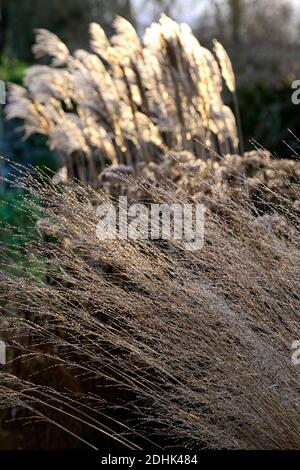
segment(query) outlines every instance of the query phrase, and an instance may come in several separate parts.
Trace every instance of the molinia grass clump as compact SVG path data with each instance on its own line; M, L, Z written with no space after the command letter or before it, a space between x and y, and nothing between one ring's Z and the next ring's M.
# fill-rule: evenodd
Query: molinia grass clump
M99 184L98 176L107 165L124 165L135 172L146 163L160 160L171 151L191 150L197 158L207 158L207 146L221 154L237 152L238 140L235 119L231 109L222 102L222 75L230 91L235 94L235 80L230 61L224 49L219 43L215 43L216 58L209 50L201 46L186 24L179 24L163 15L158 22L151 25L146 31L141 41L129 22L118 16L114 23L116 33L109 41L100 25L94 23L90 25L91 46L92 52L77 49L72 55L65 44L53 34L45 30L37 30L36 43L33 50L37 57L49 56L51 65L35 65L27 69L23 87L12 85L10 92L10 103L6 110L8 118L22 118L27 135L38 133L47 135L50 147L61 157L61 165L66 168L67 175L96 186Z
M300 421L299 368L291 362L291 344L299 338L299 265L299 211L281 195L276 204L285 223L285 230L278 232L271 225L261 224L241 186L238 197L229 191L206 196L205 243L201 251L186 251L181 241L164 240L146 241L98 240L95 228L98 221L95 208L103 202L114 202L110 195L73 183L63 189L40 175L36 180L26 175L17 182L29 192L25 210L39 219L38 228L43 237L23 244L27 260L20 273L12 273L6 259L6 272L1 278L3 321L2 336L9 346L7 353L10 360L0 375L1 403L5 417L22 436L34 435L41 440L36 446L55 447L68 442L57 435L65 433L87 445L101 449L104 439L132 449L175 444L201 448L265 448L288 449L300 448ZM187 194L173 183L169 191L167 183L155 186L146 180L127 179L128 195L147 194L147 202L199 202L200 194ZM49 443L46 439L46 424L41 425L40 420L57 429ZM30 432L20 431L20 419L31 420Z

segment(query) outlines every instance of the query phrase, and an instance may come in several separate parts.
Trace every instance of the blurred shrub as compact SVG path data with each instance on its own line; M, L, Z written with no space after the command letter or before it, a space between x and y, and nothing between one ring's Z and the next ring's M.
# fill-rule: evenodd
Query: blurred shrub
M24 203L24 190L2 188L0 190L0 216L1 224L0 226L1 242L5 242L14 245L19 244L19 236L18 232L22 232L26 230L28 234L30 228L33 228L34 224L30 219L22 206ZM19 230L14 232L14 237L6 231L6 226L11 226L18 227Z
M43 278L43 259L37 260L29 266L28 263L28 255L27 245L30 241L33 247L34 241L39 236L35 227L37 214L33 212L28 211L28 207L26 199L26 190L13 188L14 189L0 188L0 263L1 271L6 271L13 275L19 275L25 270L29 271L34 278L39 279ZM6 262L8 255L10 258L10 263Z
M300 119L299 108L292 103L291 98L291 86L287 83L277 86L273 84L253 84L240 86L237 91L241 114L243 132L246 150L253 149L250 140L255 140L269 150L280 157L290 157L293 151L297 155L299 143L289 130L299 137Z
M21 61L16 58L12 58L5 54L0 57L0 78L6 82L11 82L21 84L23 79L25 70L26 70L27 64Z

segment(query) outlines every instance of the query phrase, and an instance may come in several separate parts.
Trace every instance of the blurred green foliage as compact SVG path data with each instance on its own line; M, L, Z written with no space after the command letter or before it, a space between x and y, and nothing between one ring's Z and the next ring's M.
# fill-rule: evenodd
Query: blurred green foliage
M300 137L300 117L299 106L294 105L291 100L292 92L291 86L288 82L277 86L265 84L256 84L244 85L238 88L238 98L241 114L243 132L246 150L253 149L253 145L249 141L253 139L276 155L281 158L287 157L290 158L295 154L299 152L299 143L289 130L290 129L295 135Z
M22 221L23 223L26 217L23 212L19 204L24 194L23 190L16 189L8 191L1 187L0 192L0 217L1 221L10 224L18 224Z
M33 230L34 232L34 226L35 222L29 216L24 207L25 197L25 191L20 189L13 188L15 189L0 188L0 219L1 223L0 227L1 237L1 241L12 245L21 243L21 239L24 234L28 235ZM18 227L18 231L14 231L14 237L8 227Z
M16 83L21 85L27 65L25 62L23 62L16 58L10 58L7 54L3 54L0 58L0 78L7 83L8 82Z
M17 275L21 273L25 267L29 273L38 281L44 277L44 261L35 259L29 261L28 254L26 251L26 246L28 241L36 240L39 236L35 227L37 218L39 214L32 213L27 210L26 199L26 191L14 188L10 189L0 188L0 267L12 275ZM11 261L9 264L6 257L9 257ZM7 260L3 263L3 259Z

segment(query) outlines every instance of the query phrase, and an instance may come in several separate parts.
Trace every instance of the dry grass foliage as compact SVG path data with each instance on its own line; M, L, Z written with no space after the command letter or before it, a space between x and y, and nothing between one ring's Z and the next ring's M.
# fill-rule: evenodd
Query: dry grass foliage
M0 278L1 306L1 337L7 342L9 362L0 374L1 433L8 447L54 448L75 446L78 442L96 448L112 444L133 449L174 444L203 448L261 448L300 449L300 416L299 369L291 363L291 343L299 338L300 286L299 223L299 162L275 160L263 149L237 156L238 137L234 116L222 100L222 76L230 91L235 93L235 79L225 48L215 42L216 58L198 43L188 27L163 16L158 23L151 24L141 42L132 26L121 17L115 20L116 35L108 40L99 24L90 25L92 54L78 49L73 55L54 34L39 29L34 50L37 57L50 56L52 64L29 67L24 87L12 86L8 117L24 119L27 134L38 132L47 135L51 146L62 156L62 168L51 181L41 173L35 179L20 167L16 184L27 191L24 210L37 220L37 236L34 241L22 233L24 264L16 273L13 252L3 251L5 269ZM131 201L205 203L205 245L201 251L187 252L180 241L100 241L96 236L96 207L104 202L114 203L119 194L127 194ZM71 182L72 176L89 185Z
M5 323L1 334L11 346L9 353L13 360L0 375L1 404L20 431L20 419L32 417L29 435L44 438L34 446L55 447L65 441L58 434L65 431L88 445L101 448L105 436L120 445L135 449L170 443L205 448L265 448L288 449L300 448L299 420L300 416L299 369L291 364L291 342L299 338L300 299L299 294L299 212L294 202L282 192L268 217L280 217L284 222L284 230L277 231L275 224L261 223L267 215L258 217L242 184L237 198L236 188L229 185L223 192L206 192L205 245L202 251L186 252L180 241L99 241L94 233L97 220L95 207L103 201L114 200L107 193L76 185L58 186L40 176L36 181L25 174L18 183L29 191L27 211L43 213L43 222L39 222L39 230L48 241L39 240L26 246L28 265L19 275L5 274L0 283ZM147 201L186 202L203 202L203 192L185 191L184 185L169 182L155 186L147 179L126 178L127 190L133 200L147 194ZM46 441L46 424L40 432L32 432L42 420L59 428L51 441ZM194 188L210 183L196 174L190 173ZM32 263L40 276L33 276Z
M155 183L166 179L175 183L180 190L184 189L189 194L196 194L200 198L206 200L206 195L217 196L221 193L229 193L233 195L242 191L253 204L253 210L259 215L264 215L273 211L278 211L282 201L282 195L289 207L293 206L293 210L299 210L300 191L299 187L300 177L300 162L295 160L281 159L276 159L266 149L258 148L250 152L246 152L243 156L235 155L228 155L224 158L219 158L215 155L208 157L205 161L197 159L192 153L185 151L171 154L159 163L151 162L141 170L143 176ZM121 170L116 174L113 168L108 168L103 175L102 185L105 190L116 195L122 191L122 179L116 177L122 174ZM213 204L213 199L207 202Z
M198 158L207 158L206 146L223 154L237 151L238 142L235 118L230 108L224 105L222 98L222 75L231 92L235 93L235 80L230 61L223 47L216 41L215 48L218 61L210 51L200 45L186 24L178 24L166 16L162 16L159 21L148 27L141 42L133 27L123 18L117 17L114 24L116 33L109 41L100 25L90 24L91 45L92 53L77 49L74 54L53 34L44 30L37 30L36 43L33 50L38 58L48 56L51 60L50 65L34 65L27 70L24 87L12 85L10 92L10 104L7 108L7 117L12 118L18 117L25 121L26 134L39 133L49 136L49 144L61 157L62 166L66 166L68 175L97 186L98 176L107 165L125 165L137 171L146 162L160 160L171 151L189 150Z

